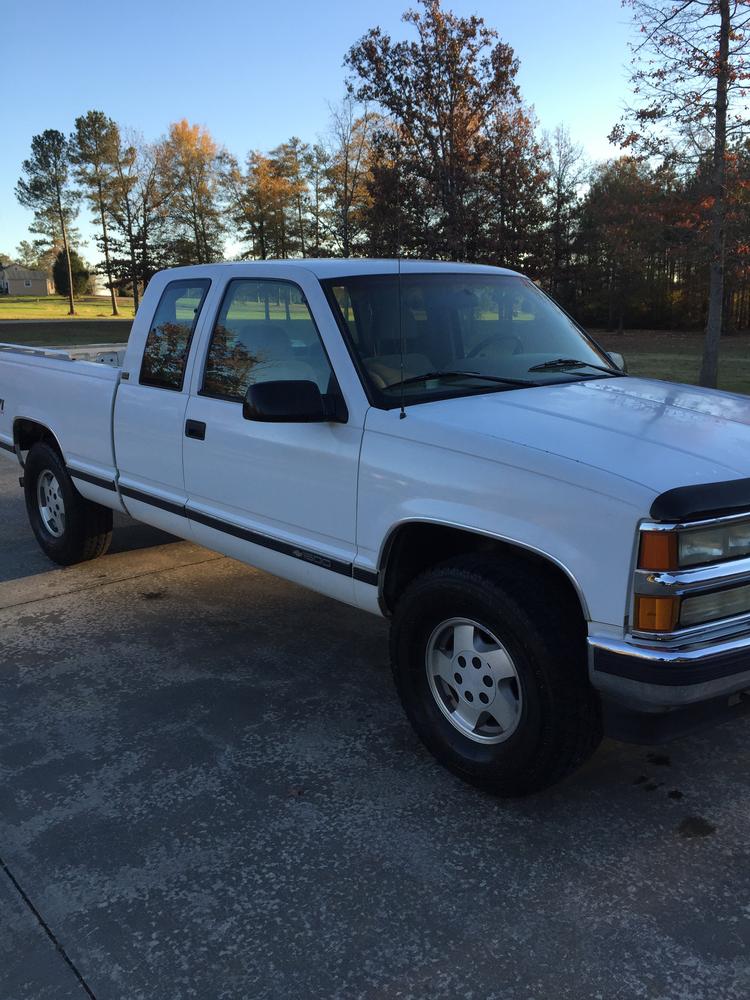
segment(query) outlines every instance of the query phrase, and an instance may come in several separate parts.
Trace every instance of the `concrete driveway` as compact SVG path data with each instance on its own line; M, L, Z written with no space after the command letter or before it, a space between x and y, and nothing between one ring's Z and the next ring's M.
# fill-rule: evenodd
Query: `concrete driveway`
M154 531L120 520L110 556L69 570L54 569L40 553L27 526L16 466L0 459L0 992L2 1000L229 998L575 998L746 998L750 993L750 879L748 817L750 802L750 719L654 751L608 743L575 778L543 795L519 802L496 801L465 786L435 764L418 743L401 713L388 673L385 623Z

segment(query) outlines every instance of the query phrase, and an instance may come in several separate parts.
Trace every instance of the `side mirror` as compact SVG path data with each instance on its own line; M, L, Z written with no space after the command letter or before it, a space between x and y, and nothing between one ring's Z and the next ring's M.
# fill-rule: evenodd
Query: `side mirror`
M321 422L337 419L329 414L325 399L315 382L308 380L273 380L249 385L243 404L243 418L250 420L272 422Z
M609 351L608 356L614 365L622 372L627 372L627 364L625 358L621 353Z

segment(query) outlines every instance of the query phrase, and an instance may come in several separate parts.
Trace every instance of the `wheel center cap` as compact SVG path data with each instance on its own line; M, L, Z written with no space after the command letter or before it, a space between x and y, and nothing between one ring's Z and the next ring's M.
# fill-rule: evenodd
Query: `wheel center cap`
M464 650L457 653L453 659L453 668L461 680L460 691L465 698L467 693L472 696L467 699L485 707L493 702L496 691L496 683L489 665L479 656L475 650Z

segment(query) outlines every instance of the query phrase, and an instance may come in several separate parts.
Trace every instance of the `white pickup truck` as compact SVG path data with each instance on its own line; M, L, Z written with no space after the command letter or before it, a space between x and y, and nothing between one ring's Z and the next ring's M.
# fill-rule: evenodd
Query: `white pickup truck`
M159 273L148 286L120 366L7 346L0 350L0 447L20 460L29 520L39 543L52 560L65 565L102 555L108 547L114 509L375 614L391 617L391 655L396 684L409 720L432 753L462 778L500 795L528 794L565 776L593 752L603 733L643 743L659 742L698 724L745 712L750 686L750 400L736 395L631 377L530 281L519 274L497 268L412 261L304 260L195 266Z

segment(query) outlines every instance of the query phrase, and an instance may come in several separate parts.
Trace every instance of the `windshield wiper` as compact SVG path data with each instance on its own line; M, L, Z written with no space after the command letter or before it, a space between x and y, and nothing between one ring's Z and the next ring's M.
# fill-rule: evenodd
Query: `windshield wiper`
M616 377L625 376L626 373L615 369L578 359L570 358L557 358L533 366L528 369L529 372L552 370L564 370L574 368L588 367Z
M489 382L522 387L537 387L539 383L529 380L507 378L470 371L441 370L408 377L385 386L386 390L439 378L456 377L469 377L482 379Z

